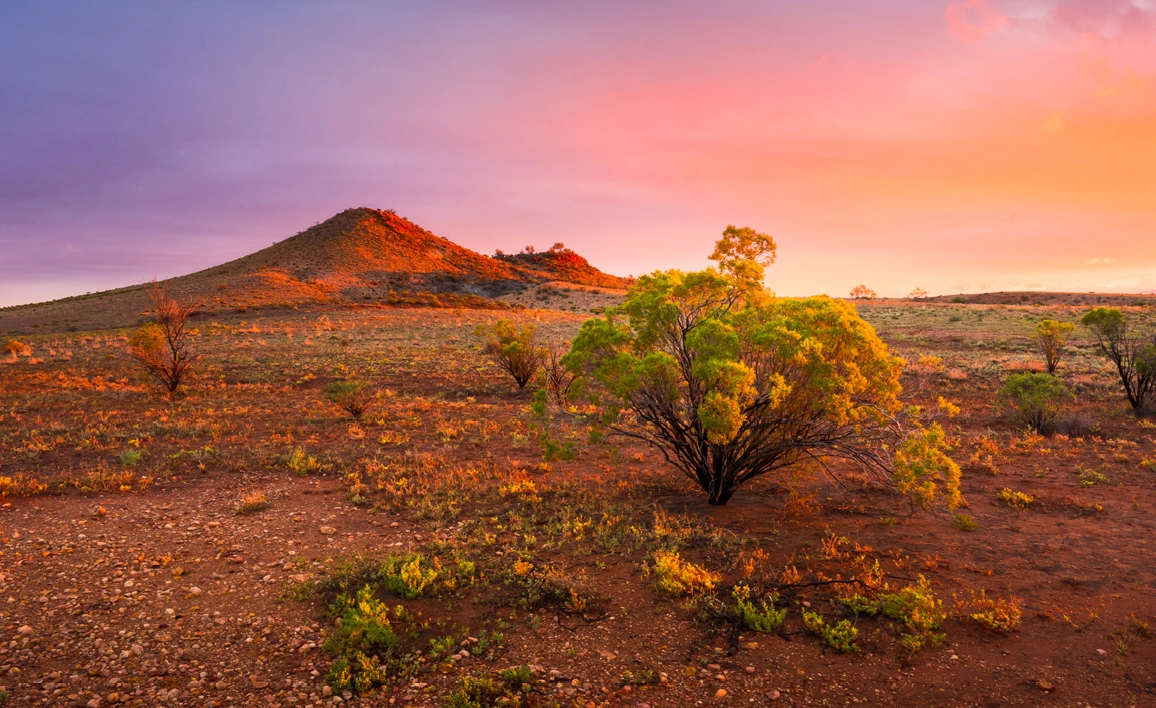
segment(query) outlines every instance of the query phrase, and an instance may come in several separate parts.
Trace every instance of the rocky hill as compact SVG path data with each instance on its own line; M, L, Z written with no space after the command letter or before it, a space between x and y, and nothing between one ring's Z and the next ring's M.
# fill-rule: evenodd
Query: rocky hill
M562 283L584 288L621 290L629 284L627 280L600 272L575 252L560 247L539 253L485 256L431 233L392 211L355 207L265 249L227 263L166 281L169 288L182 299L196 303L203 313L274 307L297 307L324 304L419 306L502 307L528 289ZM135 324L150 306L140 285L44 303L0 309L0 333L101 328Z

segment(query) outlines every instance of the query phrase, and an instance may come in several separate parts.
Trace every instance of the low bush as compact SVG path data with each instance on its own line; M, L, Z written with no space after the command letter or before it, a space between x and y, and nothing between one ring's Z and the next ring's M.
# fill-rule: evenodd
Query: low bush
M764 597L752 602L750 587L744 584L734 586L732 594L736 604L736 610L745 628L762 633L777 633L782 627L786 614L786 609L775 609L773 596L770 602Z
M1049 435L1055 432L1055 424L1064 402L1072 397L1064 383L1053 376L1036 373L1012 374L1008 377L999 393L998 403L1012 412L1016 419L1027 425L1033 430L1041 434Z
M661 591L674 596L694 595L712 591L720 580L720 576L701 566L682 560L678 553L660 551L655 554L654 572L658 578L657 588Z
M500 671L498 680L482 677L463 677L461 687L447 696L443 702L444 708L492 708L499 706L514 708L524 705L524 697L532 691L532 675L529 668L524 666L517 666Z
M1009 634L1017 628L1022 615L1021 611L1015 598L1005 599L1001 598L993 599L986 597L986 590L981 590L978 596L973 593L970 605L972 611L968 616L974 621L990 630L1003 634Z
M972 531L979 527L972 518L967 514L957 513L952 523L953 528L962 531Z
M513 378L521 391L541 367L546 351L536 340L536 328L532 325L526 324L519 327L509 320L502 319L490 326L479 325L474 333L484 339L483 349L495 362L500 368Z
M440 562L436 558L430 563L419 552L400 556L390 556L381 569L381 578L386 587L396 594L411 600L421 596L436 580L441 570Z
M353 598L344 593L338 596L330 609L330 613L340 618L336 633L324 642L323 649L336 657L326 677L328 683L337 690L351 689L363 693L389 682L392 677L411 674L414 670L407 657L401 656L399 639L394 629L390 608L377 598L369 585L364 585ZM391 612L397 620L404 610L400 606Z
M252 513L266 509L271 505L267 497L264 493L256 492L247 494L243 497L236 511L237 514L245 514Z
M937 646L947 635L937 632L946 618L943 603L935 597L929 582L921 575L916 585L906 587L895 593L880 593L878 602L881 614L887 618L902 622L907 630L902 641L903 645L913 653L927 646Z
M840 620L834 626L827 624L819 612L803 611L804 626L811 632L820 638L822 643L832 649L841 653L848 653L858 651L857 641L858 631L847 619Z
M320 470L321 466L315 458L306 454L301 448L295 448L284 457L284 462L288 468L298 476L303 477Z
M1037 501L1034 497L1023 492L1015 491L1006 487L997 492L997 499L1004 502L1010 507L1022 510L1026 509Z
M375 405L380 398L380 394L370 389L366 383L350 379L344 379L329 383L326 387L325 392L326 398L356 419L360 419L367 411Z

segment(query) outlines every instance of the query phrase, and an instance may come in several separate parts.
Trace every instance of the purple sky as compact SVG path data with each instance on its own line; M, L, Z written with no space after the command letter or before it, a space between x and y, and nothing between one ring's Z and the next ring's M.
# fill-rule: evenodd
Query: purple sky
M843 293L860 281L895 296L921 285L934 293L1014 288L1153 290L1156 281L1156 0L812 0L808 2L395 3L346 1L38 2L0 8L0 306L37 301L187 273L256 251L353 205L392 208L435 233L485 253L564 241L604 270L622 275L670 267L701 267L720 231L730 222L772 233L781 246L768 283L782 294Z

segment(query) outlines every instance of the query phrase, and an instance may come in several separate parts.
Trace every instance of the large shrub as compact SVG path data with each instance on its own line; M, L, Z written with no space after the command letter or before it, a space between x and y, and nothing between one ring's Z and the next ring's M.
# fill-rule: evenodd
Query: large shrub
M850 304L823 296L804 299L776 299L762 284L764 266L773 260L773 240L750 230L729 228L712 257L721 267L698 272L666 271L640 277L623 304L584 324L564 361L568 369L596 380L604 394L597 400L603 422L620 434L650 443L705 491L711 504L725 504L741 484L755 477L806 462L837 458L851 459L864 469L891 474L895 470L889 449L905 435L898 424L901 360L890 355L884 344ZM907 465L919 473L938 476L947 487L957 484L939 473L943 465ZM929 447L941 454L938 441Z
M999 402L1012 411L1016 418L1036 432L1047 434L1054 432L1057 418L1065 401L1072 397L1062 381L1052 375L1037 373L1025 373L1008 376L999 394Z
M1129 331L1126 319L1118 309L1099 307L1087 312L1081 321L1092 330L1102 353L1110 359L1116 367L1130 405L1137 412L1156 412L1156 334L1150 333L1139 335Z

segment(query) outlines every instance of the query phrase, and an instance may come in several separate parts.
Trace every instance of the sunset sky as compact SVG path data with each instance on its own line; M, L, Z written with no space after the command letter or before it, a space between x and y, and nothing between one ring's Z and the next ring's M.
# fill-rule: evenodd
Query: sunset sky
M780 295L844 294L861 281L885 295L905 295L918 285L935 294L1015 289L1156 291L1156 0L832 0L732 2L474 2L241 1L184 3L39 1L0 8L0 306L37 301L192 272L258 250L351 206L391 208L437 234L484 253L563 241L608 272L624 275L664 268L700 268L726 225L750 225L777 238L780 256L767 281Z

